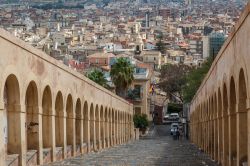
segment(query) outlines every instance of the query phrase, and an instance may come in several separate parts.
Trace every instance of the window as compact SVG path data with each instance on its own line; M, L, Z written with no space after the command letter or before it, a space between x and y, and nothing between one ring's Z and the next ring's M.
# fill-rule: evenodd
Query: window
M99 59L96 59L96 64L99 64Z
M136 99L141 99L142 97L141 93L142 91L142 86L140 85L135 85L134 88L135 94L134 94Z
M135 114L140 115L141 113L141 107L135 107Z

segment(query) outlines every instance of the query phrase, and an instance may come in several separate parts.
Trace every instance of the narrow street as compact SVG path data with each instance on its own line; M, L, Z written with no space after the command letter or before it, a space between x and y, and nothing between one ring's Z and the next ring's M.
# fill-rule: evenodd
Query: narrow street
M57 166L61 165L76 166L80 165L93 166L143 166L193 166L217 166L208 156L201 152L192 144L185 140L174 140L170 134L170 127L166 125L161 125L159 126L155 126L154 130L150 131L148 136L140 140L131 143L110 148L97 153L92 153L81 156L52 164L50 165Z

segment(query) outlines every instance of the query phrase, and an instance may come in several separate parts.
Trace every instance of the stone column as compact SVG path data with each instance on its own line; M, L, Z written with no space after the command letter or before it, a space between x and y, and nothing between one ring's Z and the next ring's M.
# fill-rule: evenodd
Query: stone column
M236 125L236 113L231 113L230 111L229 115L229 166L233 166L236 165L237 153L237 144L236 146L237 142L237 138L236 133L237 135L236 128L237 130ZM236 105L233 106L236 107ZM230 106L229 109L230 110Z
M84 129L84 139L87 145L87 152L90 152L91 151L90 142L90 120L89 115L85 117L84 118L84 124L85 122Z
M0 134L0 154L3 154L1 155L0 156L0 165L5 165L5 153L6 155L4 142L5 141L4 138L4 132L3 134L4 128L4 123L0 123L0 131L2 131ZM4 104L2 101L0 104L0 122L4 122L4 117L5 119L4 114Z
M118 130L117 117L117 111L115 114L115 145L119 144L118 143L118 139L117 141L118 137Z
M123 118L125 117L122 116L121 127L123 128L121 129L122 133L121 138L122 136L121 140L122 138L122 145L124 142L124 119Z
M26 132L25 127L26 129L25 122L26 117L25 110L25 106L23 105L13 105L13 104L8 106L8 113L9 115L5 117L7 118L9 117L10 122L8 125L8 130L12 129L16 130L11 134L16 134L18 139L13 138L15 137L8 136L8 139L9 141L10 139L12 144L12 148L11 150L15 151L16 154L19 154L19 164L25 166L26 164L26 151L27 153L26 146ZM5 152L3 147L3 151L4 151L1 156L7 153ZM2 145L4 148L4 140L0 145L3 143L3 145ZM1 114L3 114L3 112L1 109ZM5 159L4 158L4 157L0 157L1 158ZM11 140L12 139L16 139L15 140ZM0 133L3 133L3 129L2 132ZM3 136L1 139L4 138ZM18 130L17 128L18 126Z
M209 147L210 147L209 150L210 148L209 153L211 158L213 159L213 138L214 134L213 121L212 117L211 116L209 121L210 125L210 136Z
M218 115L217 122L217 131L218 129L217 138L217 145L218 143L217 152L217 159L219 164L221 161L221 150L220 147L221 149L220 145L220 141L221 133L220 128L221 130L221 124L220 123L221 119L220 115Z
M250 156L250 127L247 127L247 150L248 148L247 154L248 162L249 164ZM246 102L247 116L247 126L250 126L250 99L248 98Z
M119 123L118 121L119 127L119 144L121 144L122 143L121 136L122 131L121 128L122 130L121 125L121 117L119 113Z
M67 157L66 158L67 150L66 152L67 148L67 145L66 138L67 140L66 136L67 138L66 133L66 111L64 110L62 111L57 112L59 113L58 116L60 122L61 120L62 124L61 123L59 124L64 126L61 126L60 126L60 130L63 130L62 133L62 137L64 137L60 140L62 140L62 143L59 144L62 144L63 152L62 151L63 155L63 158L66 159ZM62 129L61 128L62 127Z
M237 104L236 105L236 111L237 131L237 138L236 136L237 141L236 145L237 149L237 166L241 166L242 164L242 162L247 162L248 150L248 135L249 135L247 130L249 130L248 123L248 110L246 106L241 103ZM239 109L243 107L245 107L243 110ZM241 104L243 105L240 105Z
M106 141L106 147L109 148L110 147L110 143L109 136L110 138L109 129L109 116L107 120L106 118L106 123L105 127L106 133L106 139L105 137Z
M217 145L218 141L217 130L217 118L214 117L214 137L213 141L214 139L213 155L214 160L217 161L217 151L218 153Z
M228 149L229 144L228 137L229 137L228 132L229 128L228 123L229 125L228 120L228 115L223 115L223 165L226 166L228 165L229 161L229 150L228 152L229 148Z
M201 149L204 150L205 145L204 147L205 137L204 136L205 132L204 121L202 118L201 126L202 128L201 141L202 139L201 144Z
M80 127L79 125L80 129L80 151L82 155L84 153L83 148L84 139L83 136L83 127L84 121L82 113L80 118L79 116L80 120Z
M103 117L100 116L100 138L101 146L99 146L99 149L103 149L103 148L105 144L105 142L104 139L105 141L104 137L105 139L104 134L104 124Z
M68 136L68 134L72 135L70 137L71 140L70 141L72 145L72 156L75 156L76 154L75 155L76 151L76 143L75 139L76 135L74 134L76 134L75 129L75 114L70 112L68 114L68 118L71 119L70 122L71 124L69 125L72 125L72 129L71 133L67 133ZM75 110L74 108L73 106L73 110Z
M113 127L112 123L113 121L112 116L112 112L110 116L112 117L110 117L109 126L110 134L109 132L110 136L110 145L112 148L113 144L113 132L112 127Z
M204 151L208 154L208 147L207 149L208 141L208 135L209 137L208 130L208 117L207 112L206 112L205 119L204 118L205 132L205 143L204 141L205 147ZM206 111L206 108L205 110Z
M95 116L95 110L94 113L94 119L91 119L91 124L92 122L93 126L91 126L90 130L93 130L93 143L92 141L93 145L93 149L96 149L96 126L95 119L96 121Z
M115 143L115 116L111 116L113 117L112 120L112 144L114 147Z
M99 114L94 116L97 116L97 118L95 118L96 124L95 128L96 126L96 138L95 136L96 140L95 147L96 145L95 150L97 150L101 148L101 143L100 139L101 141L100 136L100 118Z
M62 114L61 113L62 117L60 118L63 118L63 142L64 140L63 145L63 156L65 160L67 157L67 135L66 130L67 132L66 126L66 122L67 118L66 120L67 117L66 108L64 108Z
M51 131L52 133L51 137L52 141L52 160L53 162L56 161L56 147L55 132L55 107L53 106L51 111L49 112L53 113L51 115L51 129L52 127Z

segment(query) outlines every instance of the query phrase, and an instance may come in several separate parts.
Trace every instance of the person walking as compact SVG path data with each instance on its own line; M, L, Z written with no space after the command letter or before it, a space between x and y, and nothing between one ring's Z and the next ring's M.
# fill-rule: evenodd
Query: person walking
M177 138L177 130L178 129L174 128L173 133L173 140L176 140Z
M177 140L179 140L180 134L178 127L176 131L176 136Z

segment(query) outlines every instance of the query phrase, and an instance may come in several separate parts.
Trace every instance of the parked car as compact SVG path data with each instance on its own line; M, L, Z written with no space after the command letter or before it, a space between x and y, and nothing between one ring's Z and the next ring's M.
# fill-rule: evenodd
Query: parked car
M179 121L179 114L177 113L171 113L169 116L169 120L172 121L176 121L174 122Z
M163 123L166 124L164 123L169 123L169 114L166 114L163 118Z

